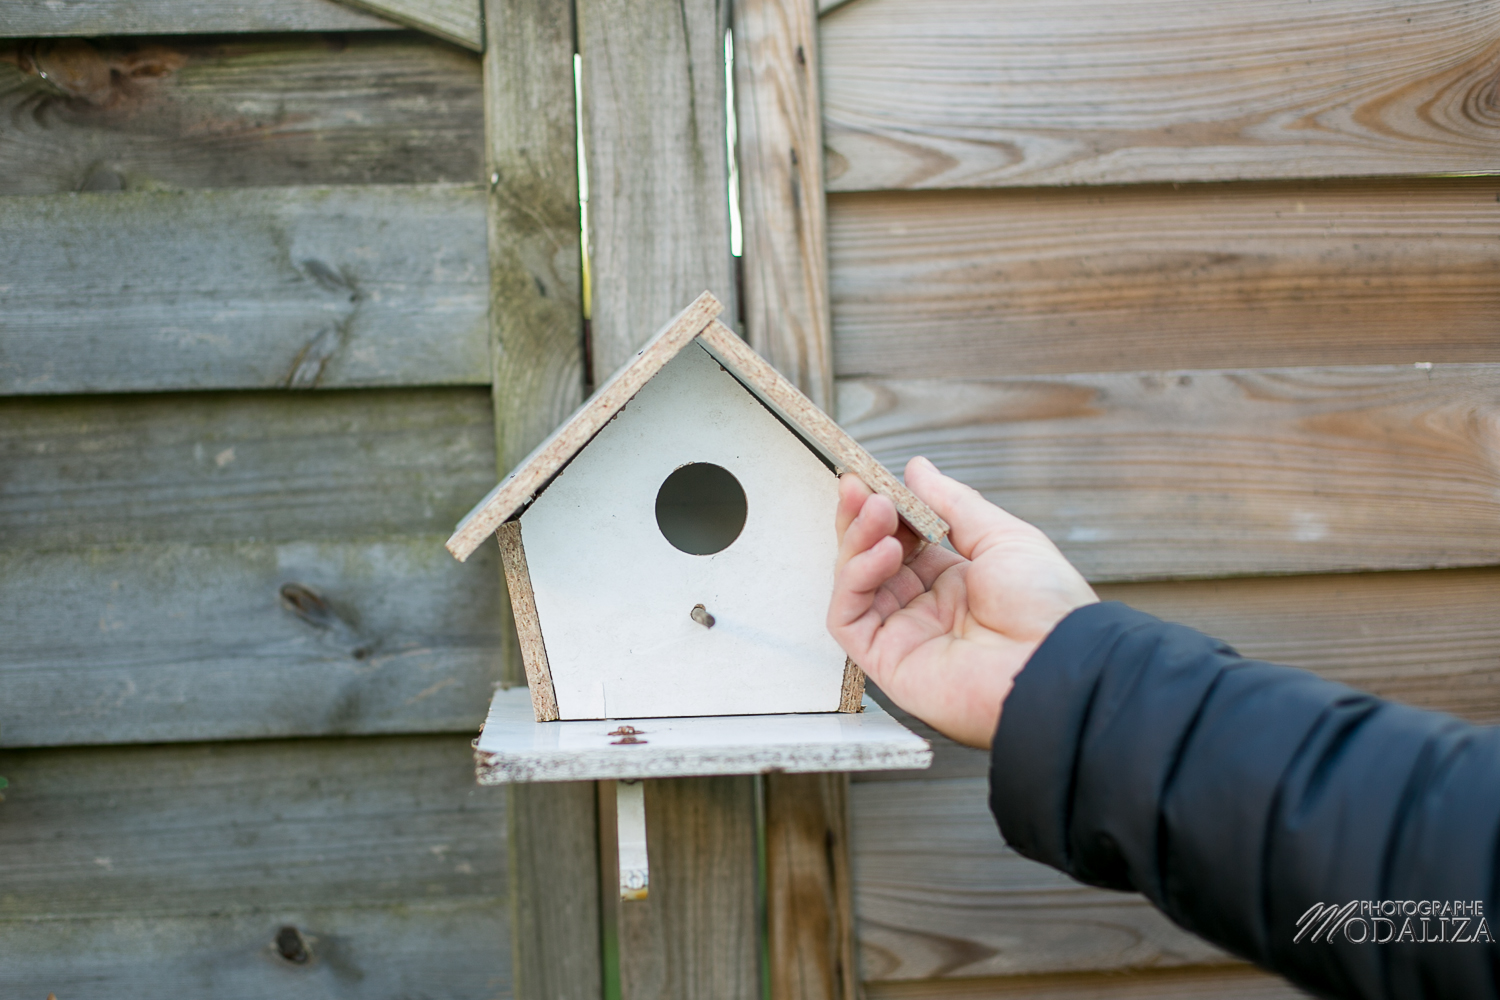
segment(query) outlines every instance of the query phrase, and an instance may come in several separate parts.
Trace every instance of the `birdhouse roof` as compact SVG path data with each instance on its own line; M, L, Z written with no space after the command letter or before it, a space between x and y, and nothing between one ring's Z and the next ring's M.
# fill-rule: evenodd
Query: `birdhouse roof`
M707 290L655 334L638 353L591 396L565 423L541 443L460 522L446 547L458 560L464 560L499 526L522 511L673 357L695 340L728 372L838 472L853 472L874 491L890 498L902 520L920 537L938 543L947 533L948 525L818 407L717 318L723 305Z

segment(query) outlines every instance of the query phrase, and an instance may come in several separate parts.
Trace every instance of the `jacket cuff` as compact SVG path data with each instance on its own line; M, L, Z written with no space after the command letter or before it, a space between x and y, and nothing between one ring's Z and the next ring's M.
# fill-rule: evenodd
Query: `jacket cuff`
M989 804L1007 843L1024 856L1069 871L1071 867L1067 840L1076 778L1079 739L1109 656L1124 635L1135 629L1164 625L1159 619L1117 602L1101 602L1074 610L1055 627L1020 672L1005 703L992 745Z

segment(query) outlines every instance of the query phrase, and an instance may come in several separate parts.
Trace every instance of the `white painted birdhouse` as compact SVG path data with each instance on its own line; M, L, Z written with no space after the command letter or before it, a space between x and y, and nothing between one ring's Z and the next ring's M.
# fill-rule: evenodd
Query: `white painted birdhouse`
M706 291L671 322L464 519L447 546L464 559L492 532L498 533L536 721L859 712L864 678L826 631L825 618L834 575L837 474L849 470L892 499L905 522L934 543L945 535L947 525L716 317L722 306Z

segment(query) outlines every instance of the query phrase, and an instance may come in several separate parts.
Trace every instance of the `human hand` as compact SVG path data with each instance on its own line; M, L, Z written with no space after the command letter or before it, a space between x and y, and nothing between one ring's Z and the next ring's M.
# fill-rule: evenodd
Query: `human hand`
M917 457L906 465L906 485L949 523L954 552L936 544L923 546L900 521L891 500L873 493L852 473L841 476L837 517L839 548L835 584L827 621L830 632L848 654L895 703L958 742L988 749L1013 680L1048 634L1070 611L1099 600L1090 587L1043 532L985 500L977 491L940 473L928 459Z

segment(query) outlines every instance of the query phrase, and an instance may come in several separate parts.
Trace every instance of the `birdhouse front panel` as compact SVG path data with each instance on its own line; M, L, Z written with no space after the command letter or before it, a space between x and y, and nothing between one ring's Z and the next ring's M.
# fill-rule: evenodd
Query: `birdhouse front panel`
M676 354L553 480L520 518L527 564L561 720L837 711L846 657L824 628L836 552L833 524L838 482L828 466L695 342Z

